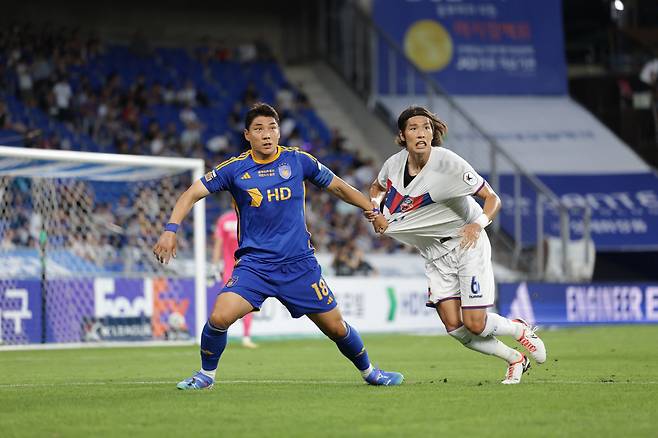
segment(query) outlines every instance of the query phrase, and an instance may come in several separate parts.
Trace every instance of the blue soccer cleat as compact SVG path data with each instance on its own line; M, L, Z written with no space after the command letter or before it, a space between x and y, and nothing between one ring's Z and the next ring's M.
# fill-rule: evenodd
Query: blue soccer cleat
M177 388L181 390L190 390L213 389L214 381L211 377L207 376L200 372L197 372L196 374L189 378L182 381L177 384Z
M383 371L376 367L365 379L366 382L371 385L381 385L385 386L398 385L402 384L404 377L401 373L393 372L389 372Z

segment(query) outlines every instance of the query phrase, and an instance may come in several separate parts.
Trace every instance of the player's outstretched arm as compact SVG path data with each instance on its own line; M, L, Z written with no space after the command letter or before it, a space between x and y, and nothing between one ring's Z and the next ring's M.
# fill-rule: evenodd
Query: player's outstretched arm
M172 213L170 217L168 227L173 225L176 229L187 215L195 203L210 193L200 180L197 180L179 197L175 205ZM159 262L167 264L171 257L176 257L177 242L176 241L176 232L172 229L163 231L158 241L153 248L153 252Z
M360 208L366 212L370 212L375 215L374 222L375 230L380 233L383 233L386 229L388 225L387 221L381 213L373 207L372 203L365 195L355 188L348 184L338 176L334 176L331 183L327 188L328 191L344 201L350 204Z
M464 248L468 248L474 245L478 238L480 233L496 216L500 210L502 205L500 198L486 182L475 195L476 196L484 200L483 211L482 215L476 219L476 221L463 227L462 232L463 237L460 245Z
M365 195L355 188L347 183L335 174L327 189L328 191L340 199L365 211L371 211L373 208L371 203Z

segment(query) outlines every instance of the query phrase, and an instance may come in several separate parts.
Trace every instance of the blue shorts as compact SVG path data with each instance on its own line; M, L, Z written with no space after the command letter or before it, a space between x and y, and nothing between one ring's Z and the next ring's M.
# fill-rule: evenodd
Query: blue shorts
M273 297L279 300L288 310L293 318L298 318L307 314L322 313L327 312L336 307L336 300L326 281L322 278L321 269L315 257L308 257L301 260L289 263L277 264L268 264L261 262L240 261L235 267L231 278L219 293L233 292L246 299L258 311L266 298Z

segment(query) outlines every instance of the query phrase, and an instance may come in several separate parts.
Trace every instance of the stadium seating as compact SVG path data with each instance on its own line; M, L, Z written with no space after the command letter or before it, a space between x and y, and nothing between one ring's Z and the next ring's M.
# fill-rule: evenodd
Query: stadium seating
M266 53L259 53L252 59L240 59L238 53L219 56L213 48L156 47L147 54L129 45L104 44L94 38L82 42L63 29L49 34L38 34L26 26L14 35L0 36L0 59L8 65L0 74L0 81L8 85L0 94L0 102L4 102L8 116L6 126L0 126L0 145L79 150L94 152L203 157L209 167L239 153L248 146L242 137L241 121L249 106L256 101L265 101L278 107L282 120L282 144L300 147L316 155L339 175L350 173L363 165L360 158L342 148L340 142L308 103L302 91L289 84L276 61ZM345 224L357 224L360 218L356 211L338 211L336 202L311 189L309 195L310 209L316 210L310 231L330 238L318 243L321 250L330 250L329 242L349 239L344 234ZM88 182L89 192L95 197L94 204L117 205L121 191L119 186ZM207 201L207 233L211 235L215 219L231 205L227 197L209 197ZM67 83L71 91L68 108L59 107L54 86L59 82ZM372 236L367 236L369 249L387 251L399 249L399 245L389 242L384 244ZM283 90L293 95L292 102L282 106L278 96ZM187 126L199 131L189 144L184 144ZM37 77L37 68L45 63L50 73L45 77ZM30 89L24 90L25 70L30 78ZM155 138L161 139L164 146L157 148L151 144ZM351 181L363 189L370 181ZM189 182L181 181L175 190L182 191ZM51 41L59 41L62 50L54 50ZM123 239L117 243L120 248L128 243ZM106 269L121 269L107 264Z

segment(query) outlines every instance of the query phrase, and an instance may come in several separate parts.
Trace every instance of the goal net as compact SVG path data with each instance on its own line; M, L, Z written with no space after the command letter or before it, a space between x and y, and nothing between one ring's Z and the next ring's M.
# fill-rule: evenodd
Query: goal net
M160 266L150 250L157 240L178 196L193 180L204 175L204 162L199 159L152 157L0 147L0 345L16 344L151 340L191 340L199 338L207 308L205 268L205 213L203 200L193 208L193 222L190 217L178 233L178 255L175 263Z

